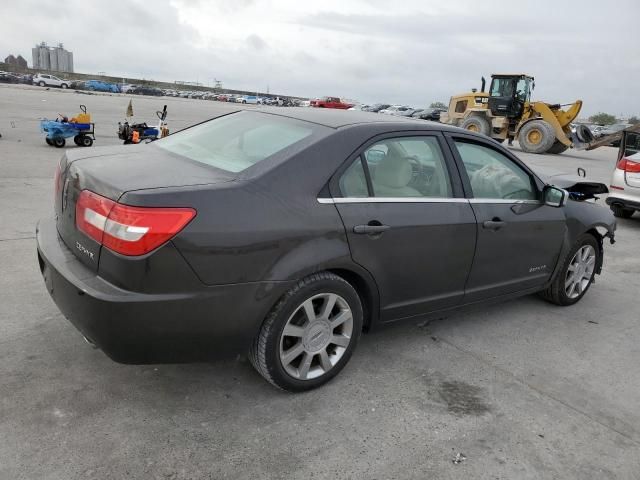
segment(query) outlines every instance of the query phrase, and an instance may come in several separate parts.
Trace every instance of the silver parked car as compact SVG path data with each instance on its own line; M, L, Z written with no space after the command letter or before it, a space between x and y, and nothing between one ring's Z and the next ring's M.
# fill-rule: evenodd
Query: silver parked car
M55 76L48 74L37 74L33 77L32 82L34 84L43 87L48 86L59 87L65 89L69 87L71 83L69 80L61 79Z
M615 167L610 184L610 194L606 201L616 217L625 218L629 218L633 215L635 211L640 210L640 132L634 132L624 131L621 138L618 156L618 161Z

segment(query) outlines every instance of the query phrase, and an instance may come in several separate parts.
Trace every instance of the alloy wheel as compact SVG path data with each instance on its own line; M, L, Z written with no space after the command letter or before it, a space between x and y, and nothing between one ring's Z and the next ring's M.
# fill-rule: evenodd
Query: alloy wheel
M573 299L579 297L586 289L591 281L595 267L596 257L595 248L591 245L583 245L574 255L567 270L565 281L565 292L568 298Z
M299 305L287 321L280 338L279 358L282 366L289 375L298 380L308 380L320 377L330 371L341 359L349 346L353 333L353 314L347 302L339 295L332 293L320 293L309 298Z

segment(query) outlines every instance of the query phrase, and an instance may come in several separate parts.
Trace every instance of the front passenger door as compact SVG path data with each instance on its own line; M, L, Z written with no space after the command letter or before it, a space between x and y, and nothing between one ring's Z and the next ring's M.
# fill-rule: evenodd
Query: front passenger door
M546 206L542 201L542 194L534 177L526 168L489 143L470 138L453 138L453 144L467 189L470 193L470 202L477 220L477 242L474 260L465 291L465 304L476 301L542 286L551 276L563 243L566 225L564 209Z

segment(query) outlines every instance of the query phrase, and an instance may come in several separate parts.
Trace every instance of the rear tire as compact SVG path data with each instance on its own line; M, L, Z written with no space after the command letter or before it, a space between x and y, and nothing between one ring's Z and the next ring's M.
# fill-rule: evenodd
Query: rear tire
M554 129L552 127L549 123L543 120L533 120L522 127L518 134L518 141L523 151L529 153L539 154L546 153L553 145L556 140Z
M595 237L590 234L582 234L562 260L562 265L551 285L539 293L541 297L550 302L560 306L568 306L577 303L585 294L593 282L596 268L601 262L601 257L600 247ZM570 282L573 278L576 282Z
M278 302L266 318L250 350L249 358L254 367L265 379L278 388L293 392L309 390L324 384L338 374L348 361L356 346L362 330L363 312L359 296L353 287L341 277L328 272L321 272L309 276L297 282Z
M487 136L490 136L491 128L489 121L485 118L478 115L474 115L465 119L460 126L464 129Z
M63 89L67 89L68 87L68 85L64 83L62 85L61 83L61 88Z
M546 153L551 154L558 154L562 153L568 149L570 147L568 147L558 140L555 140L554 144L551 147Z
M41 87L45 87L46 86L45 82L41 81L37 84Z
M89 147L93 145L93 139L90 137L86 135L82 135L80 139L80 145L84 147Z
M634 214L635 210L622 207L621 205L616 205L614 204L610 206L612 212L615 217L627 219L631 217Z

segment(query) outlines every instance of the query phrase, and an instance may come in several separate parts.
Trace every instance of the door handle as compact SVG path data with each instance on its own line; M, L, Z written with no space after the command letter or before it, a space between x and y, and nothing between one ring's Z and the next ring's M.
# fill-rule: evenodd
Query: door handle
M483 222L483 228L493 230L498 230L506 226L507 222L503 221L498 218L491 219L493 220Z
M390 226L386 225L358 225L353 227L353 232L357 234L366 234L373 235L382 233L390 229Z

